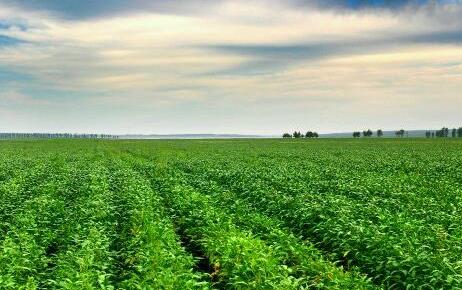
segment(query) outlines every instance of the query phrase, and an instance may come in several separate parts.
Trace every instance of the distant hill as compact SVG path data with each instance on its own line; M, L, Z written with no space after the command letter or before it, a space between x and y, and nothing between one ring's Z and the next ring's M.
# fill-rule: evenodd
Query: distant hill
M119 135L118 138L121 139L224 139L243 138L241 139L250 138L279 138L282 136L268 135L256 135L234 134L143 134L127 134L123 135ZM341 132L337 133L324 133L319 134L319 138L352 138L353 132ZM426 131L430 131L434 132L437 130L409 130L405 136L405 137L409 137L416 138L420 137L424 138ZM386 138L396 137L395 135L395 131L383 131L384 135L383 137ZM374 138L376 135L376 131L374 131Z
M125 135L119 135L119 139L216 139L239 138L271 138L271 136L255 135L230 134L162 134L150 134L144 135L129 134Z
M343 132L341 133L336 133L320 134L321 139L322 138L351 138L353 133L354 132ZM425 137L425 135L426 131L430 131L434 132L436 130L409 130L405 136L406 137L414 137L412 138L421 137ZM384 135L382 136L386 138L389 137L396 137L395 134L396 131L383 131ZM374 131L374 136L376 136L376 131Z

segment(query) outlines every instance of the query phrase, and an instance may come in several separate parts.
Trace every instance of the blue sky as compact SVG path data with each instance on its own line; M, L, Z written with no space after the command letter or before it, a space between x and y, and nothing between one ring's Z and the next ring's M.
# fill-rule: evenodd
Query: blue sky
M267 0L235 1L190 0L146 1L0 0L0 131L43 132L160 133L220 133L275 134L288 130L317 130L321 132L350 131L371 128L395 129L400 128L412 129L462 126L460 116L462 81L462 1L332 0L319 1L299 0Z

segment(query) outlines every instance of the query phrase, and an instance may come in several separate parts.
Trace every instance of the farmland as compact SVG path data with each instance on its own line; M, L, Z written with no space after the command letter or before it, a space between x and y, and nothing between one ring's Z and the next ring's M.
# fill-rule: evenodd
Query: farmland
M462 289L462 140L458 139L374 139L267 140L164 140L150 141L110 140L17 140L0 142L0 289Z

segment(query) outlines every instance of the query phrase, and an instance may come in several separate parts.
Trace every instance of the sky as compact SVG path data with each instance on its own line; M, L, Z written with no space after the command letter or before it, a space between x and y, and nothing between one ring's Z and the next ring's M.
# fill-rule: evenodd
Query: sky
M119 0L0 0L0 132L55 132L129 134L227 133L272 135L295 130L314 130L323 133L373 129L425 129L462 126L462 0L368 0L135 0L131 1Z

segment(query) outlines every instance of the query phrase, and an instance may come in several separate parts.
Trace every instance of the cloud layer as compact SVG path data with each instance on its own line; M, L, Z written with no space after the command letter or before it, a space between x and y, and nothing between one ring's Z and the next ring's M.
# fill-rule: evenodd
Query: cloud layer
M287 129L314 129L325 132L362 129L367 127L393 129L400 127L421 128L458 125L462 99L459 93L462 88L462 8L458 1L369 1L180 1L24 1L0 0L0 131L95 131L111 133L187 133L212 132L276 134Z

